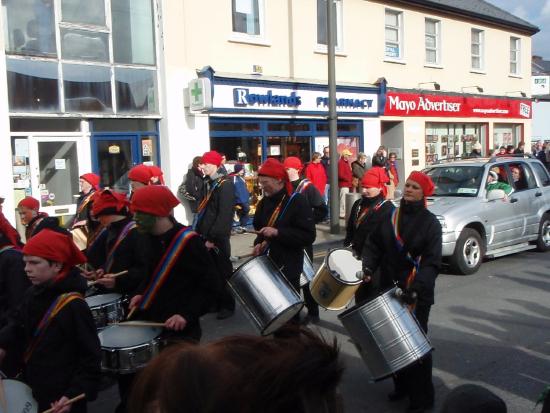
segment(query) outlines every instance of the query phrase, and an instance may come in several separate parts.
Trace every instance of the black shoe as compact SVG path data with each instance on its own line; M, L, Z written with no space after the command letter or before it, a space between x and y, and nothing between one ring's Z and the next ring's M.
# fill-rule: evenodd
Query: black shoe
M402 400L406 398L408 394L399 392L393 391L387 395L387 397L390 402L394 402Z
M220 309L222 310L218 311L216 318L219 320L227 319L228 318L234 315L234 310L224 309Z

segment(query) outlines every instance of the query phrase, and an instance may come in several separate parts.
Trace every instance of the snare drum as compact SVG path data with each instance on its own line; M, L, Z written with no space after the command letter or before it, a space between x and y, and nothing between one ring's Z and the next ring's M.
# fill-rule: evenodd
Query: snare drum
M17 380L5 379L1 383L4 389L4 394L7 410L5 411L1 402L0 405L0 413L18 413L22 412L29 413L36 413L38 410L38 404L33 397L31 388L25 384Z
M85 298L86 301L91 310L96 326L99 329L107 327L110 324L118 322L124 319L125 315L125 303L120 294L112 293L107 294L103 294L90 296Z
M160 338L163 328L134 326L113 325L101 330L98 335L100 340L102 357L101 366L103 371L124 374L133 373L145 367L148 362L162 350L164 343Z
M428 339L411 312L396 295L397 288L393 288L380 296L368 302L351 308L342 313L338 317L348 332L370 372L373 380L380 380L418 361L433 349Z
M339 310L347 306L353 297L355 292L359 287L362 281L362 262L354 257L350 249L341 248L330 250L310 285L311 295L319 305L329 310Z
M263 255L251 259L240 266L229 279L228 283L233 293L243 306L252 322L262 335L271 334L285 324L299 312L304 304L300 296L268 256Z
M309 256L306 251L304 251L303 268L302 272L300 275L300 287L302 287L309 283L313 280L315 273L312 262Z

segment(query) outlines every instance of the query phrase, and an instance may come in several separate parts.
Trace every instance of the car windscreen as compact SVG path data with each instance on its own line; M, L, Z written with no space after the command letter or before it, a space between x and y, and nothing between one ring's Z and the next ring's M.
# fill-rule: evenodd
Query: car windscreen
M435 185L435 189L434 196L446 196L469 197L473 197L477 196L483 175L483 167L479 166L443 166L428 168L424 172L430 176Z

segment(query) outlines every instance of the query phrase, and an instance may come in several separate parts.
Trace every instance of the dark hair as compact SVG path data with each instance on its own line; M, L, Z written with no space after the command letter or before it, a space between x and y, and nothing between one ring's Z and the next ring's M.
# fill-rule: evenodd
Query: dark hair
M274 413L285 411L296 413L337 413L341 411L340 399L337 390L343 372L336 340L329 344L309 330L302 329L296 334L274 338L243 335L227 337L205 345L197 345L186 343L175 345L165 350L144 369L137 378L129 402L129 411L136 413L147 413L157 408L164 413L251 413L255 412Z
M372 159L372 166L380 166L384 167L386 164L386 159L384 156L380 155L374 155Z
M202 163L202 157L200 156L195 156L193 159L192 163L192 167L197 168L198 168L199 164Z
M314 152L312 155L312 156L311 160L314 161L312 160L320 159L322 156L322 154L318 152Z

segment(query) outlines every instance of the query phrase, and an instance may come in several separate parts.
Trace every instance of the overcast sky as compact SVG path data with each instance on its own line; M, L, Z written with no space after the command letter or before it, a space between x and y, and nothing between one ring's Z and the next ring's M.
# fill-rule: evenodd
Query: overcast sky
M486 0L489 2L539 27L540 32L533 36L532 50L533 54L541 56L546 60L550 60L550 0L525 0L521 1L515 0Z

